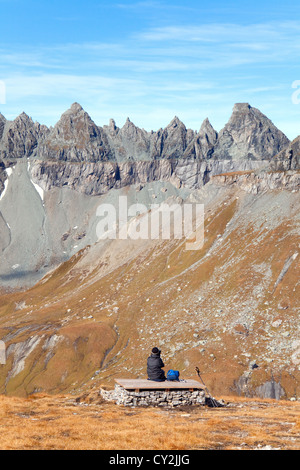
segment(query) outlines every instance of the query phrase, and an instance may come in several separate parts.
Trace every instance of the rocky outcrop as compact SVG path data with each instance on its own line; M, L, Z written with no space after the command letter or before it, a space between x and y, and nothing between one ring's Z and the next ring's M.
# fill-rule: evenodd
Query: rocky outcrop
M300 172L290 171L282 172L269 172L265 171L261 172L236 172L217 175L212 178L215 185L226 186L235 185L247 192L253 194L257 194L264 191L282 189L293 191L299 191L300 187Z
M274 170L284 171L291 170L300 170L300 136L299 136L294 140L283 150L278 154L271 164L271 168Z
M22 372L25 366L25 360L37 346L41 339L38 335L33 335L35 336L30 337L23 342L12 344L7 348L7 359L11 355L13 355L13 359L12 368L9 372L6 381L6 383L21 372Z
M281 398L286 396L286 393L281 384L272 379L255 388L251 383L251 378L252 374L250 371L246 371L235 383L234 387L237 394L241 396L252 397L257 396L261 398L266 399L280 400Z
M299 137L293 141L290 147L291 155L291 156L290 160L291 164L289 169L291 170L300 169L300 137Z
M4 189L4 183L6 179L5 169L5 165L3 161L0 160L0 195L1 195Z

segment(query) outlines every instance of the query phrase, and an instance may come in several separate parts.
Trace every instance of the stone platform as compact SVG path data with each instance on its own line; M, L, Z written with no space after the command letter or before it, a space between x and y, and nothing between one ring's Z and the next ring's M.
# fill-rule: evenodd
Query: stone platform
M174 389L185 389L196 390L200 389L203 390L204 386L199 382L195 380L190 379L177 381L165 381L161 382L153 381L146 379L115 379L115 382L122 387L127 390L146 390L160 389L158 390L167 389L169 390Z
M196 405L204 405L206 396L203 385L199 382L194 380L181 380L177 382L170 381L158 382L142 379L115 379L115 389L112 391L101 390L100 393L106 400L115 401L117 405L132 406L171 406Z

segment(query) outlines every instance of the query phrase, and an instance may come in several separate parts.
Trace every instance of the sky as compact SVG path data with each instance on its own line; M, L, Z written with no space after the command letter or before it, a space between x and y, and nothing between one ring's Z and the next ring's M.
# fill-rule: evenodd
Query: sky
M166 127L175 115L189 128L199 130L204 119L208 117L215 129L219 132L229 119L235 102L246 102L263 112L292 140L300 134L300 4L298 0L249 1L155 0L70 1L66 0L42 2L37 0L0 0L0 112L8 119L14 119L23 111L42 124L53 126L73 102L79 102L99 126L106 125L112 117L121 128L128 117L138 126L148 131Z

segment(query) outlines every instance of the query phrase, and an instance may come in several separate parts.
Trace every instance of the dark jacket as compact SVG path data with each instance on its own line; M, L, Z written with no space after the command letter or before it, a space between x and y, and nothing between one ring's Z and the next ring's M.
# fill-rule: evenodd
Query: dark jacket
M148 378L149 380L158 381L162 381L166 380L165 374L163 370L164 364L160 356L160 353L154 354L156 353L151 353L147 360L147 370Z

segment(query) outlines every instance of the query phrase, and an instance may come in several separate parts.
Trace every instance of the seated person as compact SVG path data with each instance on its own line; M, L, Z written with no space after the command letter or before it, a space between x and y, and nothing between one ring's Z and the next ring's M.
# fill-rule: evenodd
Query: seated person
M147 368L148 380L150 380L160 382L165 381L166 379L164 371L161 369L165 366L160 356L161 352L157 347L154 347L150 356L148 357L147 362Z

